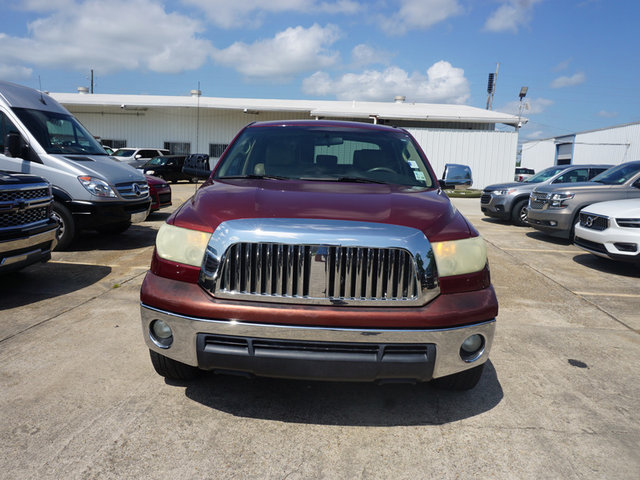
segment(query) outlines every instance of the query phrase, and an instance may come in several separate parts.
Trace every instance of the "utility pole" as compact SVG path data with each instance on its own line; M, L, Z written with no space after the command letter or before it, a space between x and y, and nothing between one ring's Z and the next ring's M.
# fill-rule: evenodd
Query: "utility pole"
M489 74L487 90L488 96L486 108L488 110L492 110L492 104L496 86L497 82L498 73L499 67L499 63L497 63L495 73L491 73Z
M91 69L90 82L90 93L93 94L94 92L94 71L95 70Z

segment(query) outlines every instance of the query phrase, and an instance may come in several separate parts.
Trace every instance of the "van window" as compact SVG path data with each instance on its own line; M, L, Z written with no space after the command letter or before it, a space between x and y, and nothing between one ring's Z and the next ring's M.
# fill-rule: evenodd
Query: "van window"
M71 115L39 110L19 108L12 109L48 154L75 154L106 155L105 151L90 133Z
M3 112L0 112L0 154L4 153L6 135L10 133L19 133L18 129L15 126Z

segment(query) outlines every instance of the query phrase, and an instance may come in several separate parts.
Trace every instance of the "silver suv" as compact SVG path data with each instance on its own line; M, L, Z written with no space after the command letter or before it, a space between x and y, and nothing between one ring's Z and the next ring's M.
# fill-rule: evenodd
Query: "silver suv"
M170 154L169 150L152 148L132 148L121 148L116 151L112 155L120 161L128 164L136 168L141 167L153 158L157 156L165 156Z
M521 182L506 183L489 185L483 191L481 198L481 210L487 216L510 221L514 224L520 226L528 225L527 220L527 206L530 193L537 187L543 185L552 185L564 183L572 183L586 181L607 170L611 165L567 165L550 167Z
M591 181L567 185L548 185L537 187L531 194L527 211L529 225L550 235L572 240L574 235L574 228L579 219L579 213L583 208L596 202L632 198L640 198L640 161L635 161L618 165L595 177Z

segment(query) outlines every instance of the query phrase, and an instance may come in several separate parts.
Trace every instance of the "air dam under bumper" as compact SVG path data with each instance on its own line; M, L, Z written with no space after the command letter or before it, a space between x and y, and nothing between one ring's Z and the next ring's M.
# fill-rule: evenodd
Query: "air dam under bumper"
M495 331L495 319L466 326L442 329L373 329L316 327L262 324L213 320L183 316L141 304L141 316L145 340L149 348L169 358L206 370L233 371L271 377L353 381L404 380L426 381L460 372L484 363L488 358ZM172 328L173 342L169 348L160 347L152 338L149 328L153 320L162 320ZM464 361L460 355L461 344L472 334L482 335L484 342L482 350L473 361Z

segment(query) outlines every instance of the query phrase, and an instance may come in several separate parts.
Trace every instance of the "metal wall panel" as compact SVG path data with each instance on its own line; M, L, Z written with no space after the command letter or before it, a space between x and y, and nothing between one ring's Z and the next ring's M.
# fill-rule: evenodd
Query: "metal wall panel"
M521 166L524 167L534 169L536 173L555 164L556 152L556 145L554 139L546 139L544 140L527 142L522 145L521 162Z
M573 161L574 164L584 164L597 163L618 164L635 160L640 160L640 124L632 124L613 128L576 134Z
M504 182L513 181L518 137L516 132L486 131L469 131L418 129L408 129L420 144L439 178L443 175L445 163L457 163L470 166L473 174L473 188L481 189L490 184Z

